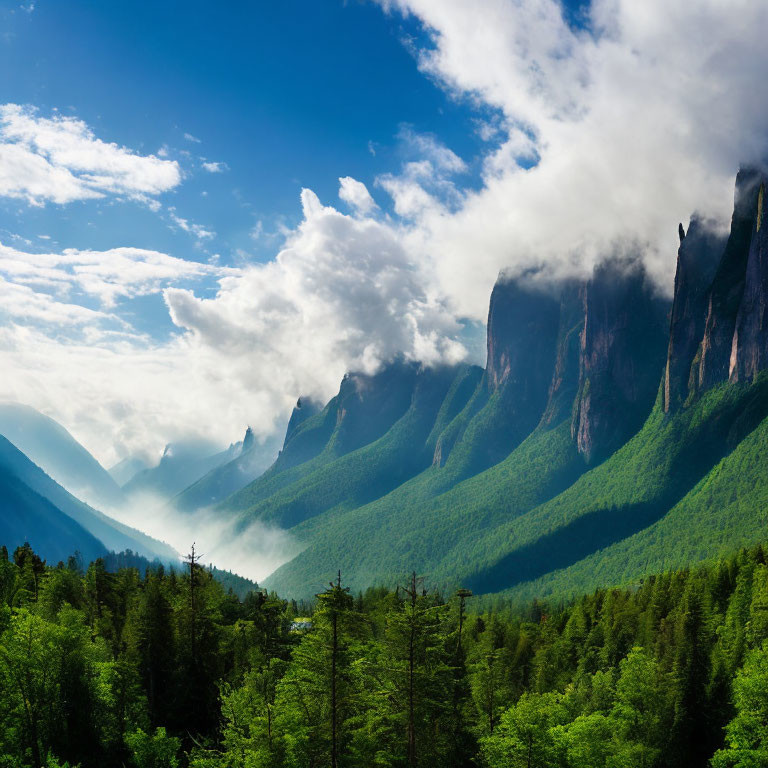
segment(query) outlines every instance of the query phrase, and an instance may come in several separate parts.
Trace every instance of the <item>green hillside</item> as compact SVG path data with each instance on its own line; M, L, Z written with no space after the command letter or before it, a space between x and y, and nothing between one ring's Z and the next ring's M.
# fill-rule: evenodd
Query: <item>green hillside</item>
M383 418L373 429L367 428L368 435L384 430L383 434L367 444L345 453L344 449L351 441L342 432L339 415L343 410L341 395L330 402L324 411L299 425L280 458L266 474L224 503L224 509L238 509L245 522L257 519L284 527L294 526L329 509L356 507L378 498L407 481L431 464L440 427L462 409L477 386L481 371L475 365L422 372L414 383L407 409L389 426ZM290 466L298 453L301 458L319 447L323 435L326 442L318 453L302 463ZM398 410L392 409L390 419ZM354 442L363 442L359 436Z
M669 512L672 522L683 514L693 515L703 499L691 491L704 476L714 531L737 516L721 503L733 487L726 479L716 485L708 474L724 457L741 463L742 484L762 488L755 476L762 471L751 447L764 431L752 431L768 413L768 379L763 375L752 385L724 385L712 390L684 411L669 417L657 404L641 431L607 461L582 475L588 467L574 449L567 421L552 429L539 428L501 463L444 493L430 494L442 470L433 467L376 502L356 509L330 512L294 529L309 545L303 553L270 576L266 584L290 594L308 594L340 567L352 584L389 583L417 563L420 571L437 584L464 583L477 592L489 593L520 584L516 592L526 596L556 589L547 585L557 571L575 594L599 584L623 581L627 542L635 540L635 561L655 563L651 571L679 564L680 549L669 536L654 536L654 527ZM731 526L733 547L754 541L755 513L738 515L739 526ZM713 542L711 536L701 541L693 561L705 556ZM610 576L605 553L595 576L597 554L616 551ZM584 578L562 570L583 563ZM692 520L679 523L679 536L685 538ZM742 506L759 502L745 497L738 502ZM697 537L688 537L687 546L692 547ZM714 552L729 551L725 544Z
M432 467L386 496L368 505L354 509L332 511L295 528L294 532L310 544L298 558L279 569L267 579L266 584L290 594L303 594L326 582L336 568L341 568L351 583L360 584L390 581L418 563L422 572L431 574L443 564L462 559L464 545L488 529L527 511L571 484L587 467L574 448L568 422L563 422L555 428L537 430L499 464L458 484L447 492L439 492L448 481L448 466L441 468ZM514 495L507 491L516 488Z
M502 593L503 597L521 601L533 596L561 598L590 591L598 585L629 585L650 574L724 556L742 546L748 546L763 539L768 528L768 474L764 471L768 464L768 419L767 417L660 519L649 527L570 566Z

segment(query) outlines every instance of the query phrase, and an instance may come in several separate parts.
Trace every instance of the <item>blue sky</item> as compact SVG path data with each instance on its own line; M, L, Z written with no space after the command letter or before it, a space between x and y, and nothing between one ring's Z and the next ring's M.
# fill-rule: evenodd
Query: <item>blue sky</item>
M281 244L283 227L294 228L301 218L300 190L308 186L330 205L337 201L338 177L349 175L372 187L377 175L397 168L410 157L411 149L401 138L401 128L435 135L468 163L461 182L469 187L478 183L478 157L488 143L479 137L474 120L492 115L494 110L451 95L419 71L413 50L429 42L418 19L386 14L372 2L286 0L277 3L237 2L222 8L203 0L143 3L84 1L66 2L5 0L2 4L3 40L0 50L0 71L13 74L2 79L0 102L33 106L41 116L73 116L85 122L101 140L116 143L142 154L162 154L180 163L185 179L162 199L165 206L176 210L159 214L140 204L100 200L34 209L0 198L0 232L24 237L38 248L108 249L120 245L157 250L185 259L206 260L215 255L223 265L271 259ZM118 309L140 329L159 339L174 331L161 297L157 294L127 301ZM174 224L169 215L178 216L215 236L200 238ZM198 282L199 295L212 295L218 285L212 279ZM205 171L205 163L215 163L219 172Z
M186 177L169 199L179 214L218 234L204 249L230 260L240 248L263 258L274 256L274 243L254 241L251 235L260 220L265 234L300 220L299 194L302 187L312 187L323 200L335 200L340 175L350 175L370 185L376 175L399 165L406 150L397 139L401 124L436 135L462 157L473 158L482 144L471 123L477 112L464 100L456 100L419 72L407 42L425 37L416 20L387 15L373 3L286 0L278 3L231 2L225 11L210 2L36 2L32 13L9 1L3 2L4 41L0 49L0 66L7 74L0 90L1 101L35 105L45 117L54 110L82 119L102 138L147 154L163 148L182 164ZM47 208L34 213L10 204L3 208L4 227L29 237L44 231L66 246L108 248L119 242L182 254L194 244L194 236L175 234L142 206L78 205L64 211ZM222 164L226 171L215 174L202 170L203 159ZM98 226L90 226L95 214L100 216Z
M168 440L204 436L227 444L251 425L261 438L280 431L298 395L331 396L345 370L373 371L397 353L429 364L484 361L483 327L491 288L499 274L537 273L542 281L588 276L594 264L619 247L636 249L663 293L672 288L678 223L697 209L725 221L730 212L733 176L741 161L766 157L768 53L760 33L768 23L768 8L757 0L602 2L543 0L283 0L276 2L0 0L0 364L6 372L0 397L25 401L60 420L106 463L137 453L157 455Z

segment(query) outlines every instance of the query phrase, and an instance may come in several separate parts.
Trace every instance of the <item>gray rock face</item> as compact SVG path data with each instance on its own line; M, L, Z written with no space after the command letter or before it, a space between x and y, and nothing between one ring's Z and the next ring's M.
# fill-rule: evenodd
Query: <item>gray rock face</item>
M729 364L729 376L732 381L740 381L752 379L761 370L768 367L768 226L764 220L765 192L765 181L761 180L758 190L751 241L748 253L743 293L737 316Z
M714 222L708 222L694 216L690 223L687 235L682 239L678 254L673 303L670 322L670 333L664 382L663 404L666 413L679 408L688 397L691 368L694 363L704 331L707 311L710 286L726 244L726 237L716 231Z
M580 338L580 366L579 389L574 405L571 432L580 453L589 461L599 460L612 452L639 428L651 409L659 384L659 373L662 369L667 332L666 326L667 302L657 297L647 280L642 266L612 259L596 268L592 279L582 288L584 323Z
M754 169L740 169L736 180L735 203L730 233L710 290L698 372L698 388L703 390L728 380L732 369L731 360L738 315L745 289L747 269L753 235L756 231L757 203L762 180L760 172Z
M491 393L503 389L513 391L522 408L533 408L541 414L546 403L546 393L551 377L555 359L554 351L559 323L559 302L549 294L524 286L517 280L508 281L500 279L494 287L490 301L487 336L487 384Z
M570 281L562 286L560 297L560 316L555 363L552 377L549 387L547 405L541 421L542 426L551 426L571 417L574 401L579 389L581 336L584 326L584 303L583 294L584 284L576 281Z

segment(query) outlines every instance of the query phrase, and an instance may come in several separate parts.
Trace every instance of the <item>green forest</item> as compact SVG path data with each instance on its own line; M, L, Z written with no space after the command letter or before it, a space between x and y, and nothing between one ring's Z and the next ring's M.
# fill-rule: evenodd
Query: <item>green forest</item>
M372 589L353 596L339 577L310 604L298 604L255 589L240 599L191 556L182 569L122 567L111 573L102 559L84 569L75 556L51 568L27 546L0 552L0 765L5 767L130 766L137 768L317 768L351 766L485 766L489 768L645 768L748 767L768 765L768 549L759 546L700 567L651 577L632 588L600 590L563 606L532 602L525 611L497 606L489 613L466 591L441 596L413 574L396 589Z

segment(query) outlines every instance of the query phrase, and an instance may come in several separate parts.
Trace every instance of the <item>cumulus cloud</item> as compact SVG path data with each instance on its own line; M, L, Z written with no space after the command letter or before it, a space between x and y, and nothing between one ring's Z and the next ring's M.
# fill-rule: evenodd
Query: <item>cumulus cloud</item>
M430 254L437 269L436 284L462 315L483 319L489 291L500 269L520 270L544 264L548 274L585 273L619 242L635 242L661 287L671 289L677 224L696 210L723 219L731 214L733 177L740 163L764 158L768 133L768 93L763 86L768 60L762 32L768 22L768 7L761 3L738 1L595 0L586 10L586 29L570 27L557 0L484 0L470 5L460 0L382 0L388 12L412 15L423 24L430 43L417 52L419 67L456 97L498 111L504 139L484 160L481 188L461 191L461 199L447 206L413 175L383 180L401 213L414 219L408 247Z
M340 186L339 193L339 198L345 202L355 211L364 215L370 213L376 206L375 202L364 184L351 177L339 177Z
M211 173L222 173L226 170L228 170L227 164L223 162L203 161L202 164L203 169Z
M181 171L176 161L165 160L153 155L139 155L124 147L98 139L84 122L75 118L56 115L50 118L41 117L34 109L14 104L0 105L0 195L24 199L35 206L50 202L60 204L115 195L146 202L177 186L181 180Z
M66 249L60 253L29 253L0 243L0 275L18 286L33 287L40 292L47 292L59 297L66 297L77 291L97 299L101 307L107 309L113 307L118 299L127 299L156 293L171 283L227 274L230 270L198 262L173 257L156 251L126 247L115 248L104 251ZM8 305L0 303L0 314L8 311Z
M438 296L429 293L427 275L404 247L400 231L387 222L359 215L351 216L323 204L312 191L304 189L301 196L304 219L287 237L283 248L273 261L233 268L189 262L160 253L123 248L105 252L65 251L60 254L25 254L9 247L0 248L0 272L21 295L13 304L20 308L28 295L39 297L41 320L59 313L79 329L68 336L27 323L12 322L0 329L0 364L6 374L0 381L0 397L24 401L59 419L106 464L128 454L153 453L166 442L204 436L225 444L240 437L248 424L262 437L283 429L291 408L299 394L330 398L347 370L372 371L399 352L428 364L460 361L467 353L459 338L462 327ZM126 300L160 291L178 333L161 344L132 329L130 313L121 311ZM192 289L193 281L206 277L219 287L211 298L203 298ZM100 310L79 309L68 297L77 292L98 299Z
M174 323L189 332L194 344L228 359L246 361L248 367L258 364L265 373L254 389L270 386L280 392L330 396L347 369L374 371L380 363L401 352L429 363L461 359L466 352L456 337L462 329L450 312L424 288L428 281L402 245L396 230L370 218L349 217L322 203L312 191L304 189L301 196L304 220L288 238L284 248L273 261L243 269L238 275L222 278L218 294L213 299L199 299L190 290L169 288L164 295Z

